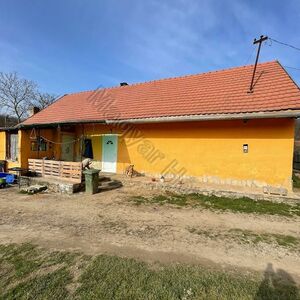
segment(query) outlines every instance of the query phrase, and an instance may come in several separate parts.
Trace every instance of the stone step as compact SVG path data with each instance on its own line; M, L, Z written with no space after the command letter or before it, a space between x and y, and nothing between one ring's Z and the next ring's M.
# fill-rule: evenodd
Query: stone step
M123 186L122 182L118 180L110 180L108 181L100 181L99 184L99 189L103 191L107 190L111 190L119 188Z
M109 177L107 176L104 176L100 174L99 177L99 182L109 182L113 180Z

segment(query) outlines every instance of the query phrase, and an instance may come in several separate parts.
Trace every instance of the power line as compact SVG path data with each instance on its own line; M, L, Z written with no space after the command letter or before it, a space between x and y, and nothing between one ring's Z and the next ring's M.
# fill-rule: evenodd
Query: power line
M300 71L300 68L293 67L289 66L285 66L285 64L283 67L296 70L299 71Z
M256 49L254 46L253 49L251 53L245 62L244 65L247 65L252 57Z
M298 51L300 51L300 48L294 46L284 42L282 42L272 38L269 38L270 41L273 42L280 44L284 46L286 46ZM285 68L294 69L292 70L300 71L300 68L289 66L284 65Z
M270 40L276 43L289 47L295 49L293 50L297 50L300 51L300 48L294 46L287 43L282 42L272 38L269 38Z

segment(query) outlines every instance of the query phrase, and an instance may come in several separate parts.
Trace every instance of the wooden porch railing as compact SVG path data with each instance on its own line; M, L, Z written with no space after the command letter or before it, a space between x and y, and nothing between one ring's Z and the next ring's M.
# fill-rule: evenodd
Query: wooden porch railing
M28 159L29 170L36 173L38 175L44 177L52 178L56 179L60 179L76 183L80 183L82 178L82 166L81 162L76 162L56 161L52 160L34 159Z

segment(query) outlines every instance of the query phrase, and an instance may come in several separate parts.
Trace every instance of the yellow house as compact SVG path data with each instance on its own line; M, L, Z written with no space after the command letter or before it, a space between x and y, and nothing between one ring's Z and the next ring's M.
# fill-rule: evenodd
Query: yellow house
M18 143L21 150L18 161L19 165L26 168L30 158L43 158L68 161L80 161L87 157L92 159L96 167L107 173L123 173L127 166L132 164L139 173L158 178L162 176L171 180L196 181L203 183L211 183L219 185L245 186L249 188L264 188L292 190L292 178L295 120L300 114L300 91L278 61L259 64L256 71L254 90L248 92L254 66L246 66L213 72L128 85L123 82L119 87L109 88L66 95L42 111L32 116L19 125Z

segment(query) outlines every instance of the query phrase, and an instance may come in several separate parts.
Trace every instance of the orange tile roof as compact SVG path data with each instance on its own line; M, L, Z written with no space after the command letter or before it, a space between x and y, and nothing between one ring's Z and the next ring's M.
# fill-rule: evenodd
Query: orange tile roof
M66 95L47 108L23 122L23 125L78 122L109 120L118 120L196 115L210 115L277 111L296 110L300 109L300 90L277 60L265 63L258 64L257 69L254 90L253 94L248 92L253 70L252 65L205 73L174 78L170 78L125 86L109 88Z

